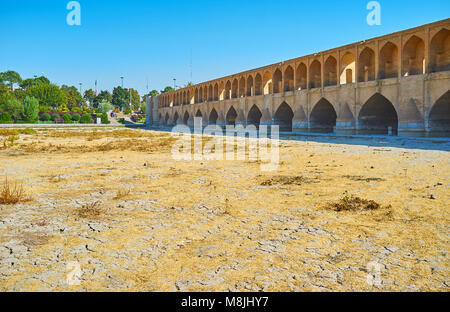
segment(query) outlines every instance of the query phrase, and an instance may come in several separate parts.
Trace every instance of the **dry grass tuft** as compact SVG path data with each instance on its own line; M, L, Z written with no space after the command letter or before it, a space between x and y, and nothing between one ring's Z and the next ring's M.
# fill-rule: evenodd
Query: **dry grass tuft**
M20 184L16 182L13 184L10 183L6 177L0 194L0 204L11 205L19 203L31 201L31 199L26 193L23 187L23 185L21 182Z
M271 178L262 182L261 185L262 186L284 185L300 185L303 183L307 182L307 178L306 180L303 176L275 176Z
M380 209L382 206L378 203L376 201L363 199L359 197L351 196L346 195L346 196L339 200L338 202L330 203L327 206L327 208L340 212L341 211L371 211Z
M131 193L131 190L129 189L127 190L118 190L116 196L115 195L114 200L118 200L123 198L127 196Z
M96 202L85 204L78 208L77 211L78 216L82 218L86 218L97 217L104 213L104 208L103 210L100 206L101 202L97 201Z

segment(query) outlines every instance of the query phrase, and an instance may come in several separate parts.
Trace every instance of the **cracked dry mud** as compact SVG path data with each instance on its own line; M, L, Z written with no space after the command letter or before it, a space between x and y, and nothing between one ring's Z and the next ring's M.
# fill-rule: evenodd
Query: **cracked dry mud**
M34 201L12 205L0 205L0 291L352 291L448 291L450 282L448 254L449 240L449 156L448 152L335 144L282 141L280 151L280 168L275 172L260 172L260 163L245 161L209 161L179 162L170 157L171 138L166 134L137 130L106 130L40 131L36 134L22 135L15 143L0 150L0 174L10 180L22 182ZM326 204L338 200L347 194L377 201L384 207L373 211L332 211ZM79 264L81 272L68 282L72 261ZM79 214L81 208L97 202L95 214ZM287 183L276 183L282 176ZM118 190L126 190L118 197Z

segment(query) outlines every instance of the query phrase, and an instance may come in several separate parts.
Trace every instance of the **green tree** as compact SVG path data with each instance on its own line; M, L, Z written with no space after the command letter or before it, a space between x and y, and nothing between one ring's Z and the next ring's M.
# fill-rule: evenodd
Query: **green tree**
M13 90L15 84L19 84L22 82L22 78L21 77L17 72L13 71L8 71L0 73L0 79L2 82L6 82L10 85L10 89Z
M38 120L39 110L39 102L36 98L27 96L24 101L23 112L23 114L25 121L30 122L35 122Z
M38 100L40 105L55 108L59 107L59 106L67 103L68 99L66 93L57 86L53 84L38 84L29 88L29 95L34 97Z
M20 115L23 111L23 105L20 101L13 97L10 97L6 102L4 105L4 110L12 116L16 120L20 118Z
M140 104L140 96L137 90L136 90L132 88L130 89L129 90L129 94L131 90L131 109L137 111L135 110L139 110ZM127 107L129 107L129 102L128 100Z
M89 102L89 105L92 106L94 105L94 101L96 97L95 92L91 89L87 90L86 90L84 94L84 100L87 102Z
M99 103L105 100L110 103L112 102L112 95L109 91L105 90L103 90L95 97L93 106L96 108L98 107Z
M71 110L76 107L81 107L81 104L86 107L86 103L84 99L83 100L80 93L75 86L71 86L63 85L62 84L61 89L65 94L67 98L67 107Z
M123 90L122 87L118 86L119 87L114 88L112 96L112 104L117 108L127 107L129 104L129 90L125 88Z
M35 85L40 84L50 84L50 83L49 79L43 76L35 78L29 78L24 80L20 83L20 87L23 89L27 89Z
M165 89L160 92L161 94L171 92L176 90L172 87L168 86L167 86Z
M105 100L101 100L103 101L99 103L97 111L99 112L97 113L106 113L114 109L114 106L109 102Z

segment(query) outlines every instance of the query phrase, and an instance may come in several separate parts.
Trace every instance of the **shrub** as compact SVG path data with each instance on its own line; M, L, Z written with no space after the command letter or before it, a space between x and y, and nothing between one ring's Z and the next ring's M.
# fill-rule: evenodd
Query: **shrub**
M22 202L26 202L31 200L26 194L23 188L22 184L15 183L14 185L10 184L7 178L6 178L0 193L0 204L4 204L8 205L15 204Z
M50 114L46 113L43 113L41 116L40 120L46 122L50 121L51 119L51 118Z
M39 108L39 103L37 99L36 98L27 96L24 101L24 105L23 114L25 121L30 122L35 122L38 120Z
M106 100L104 98L98 105L98 110L97 108L98 113L106 113L114 109L114 106Z
M110 121L109 121L107 113L105 112L106 113L102 113L101 118L101 123L104 124L110 124Z
M92 123L92 119L91 115L87 114L83 114L85 115L81 116L80 121L80 123L87 124Z
M55 114L52 114L51 118L53 121L57 121L56 120L61 118L60 114L56 113L54 113Z
M81 117L78 113L76 113L72 115L72 120L76 122L79 122Z
M63 115L63 117L64 123L68 124L72 123L72 116L69 114L67 113Z
M23 111L23 104L15 98L9 98L4 105L4 110L8 113L9 113L11 117L15 119L19 119L20 115Z
M1 124L5 124L12 123L12 118L10 114L6 112L0 114L0 122Z

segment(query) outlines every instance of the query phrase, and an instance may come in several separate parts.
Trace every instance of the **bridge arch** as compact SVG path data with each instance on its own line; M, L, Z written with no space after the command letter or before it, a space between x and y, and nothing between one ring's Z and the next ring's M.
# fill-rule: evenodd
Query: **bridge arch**
M218 101L219 99L219 86L217 82L214 86L214 93L213 95L214 101Z
M189 120L190 116L188 111L186 111L183 118L183 122L186 126L187 125Z
M430 50L431 58L430 62L431 72L448 71L450 70L450 32L447 28L443 28L435 35L431 41Z
M425 67L425 45L423 40L414 34L405 44L403 50L402 71L402 75L405 76L423 74L426 72Z
M248 96L252 96L254 92L254 85L253 76L251 75L249 75L247 79L246 86L246 95Z
M372 97L370 97L367 101L362 107L359 113L358 120L358 130L362 130L369 131L373 133L386 134L388 133L388 128L391 127L394 133L398 131L398 124L399 120L397 111L391 101L379 93L375 93Z
M273 75L273 93L280 93L282 89L282 73L280 69L276 69Z
M196 113L195 117L199 117L202 118L203 116L203 115L200 109L198 109Z
M375 80L375 53L371 48L367 47L363 49L363 50L360 54L359 58L358 81L361 82L366 82Z
M286 92L295 90L294 89L294 69L290 65L285 69L284 76L284 91Z
M233 125L233 127L236 123L237 115L237 113L233 106L231 106L227 113L226 118L226 125Z
M199 103L199 91L197 87L195 90L194 102L196 103Z
M331 103L327 99L323 98L316 103L310 114L310 120L309 118L310 125L310 129L314 129L318 130L322 132L333 132L336 125L337 115L336 111Z
M213 91L213 87L211 84L208 89L208 101L213 101L213 96L214 98Z
M321 65L319 61L318 60L314 60L310 65L310 88L320 88L321 86Z
M261 74L257 73L255 77L255 95L257 96L262 95L262 90L263 92L262 85L262 78Z
M428 125L430 131L443 131L450 132L450 91L448 91L443 95L436 101L431 109L429 116L429 120Z
M292 109L287 102L282 102L276 111L273 118L273 122L275 125L279 125L280 129L280 131L287 131L291 132L292 130L292 122L294 115L294 113Z
M179 117L178 112L175 112L174 115L173 120L173 124L177 124Z
M222 80L219 84L219 96L218 100L224 100L225 98L225 84Z
M218 116L218 114L215 108L213 108L210 113L209 116L209 124L217 124Z
M380 51L379 62L379 79L385 79L398 77L398 49L396 45L391 42L387 42Z
M231 98L231 82L228 80L225 86L225 99L227 100Z
M262 114L260 110L257 105L253 105L251 109L249 111L247 115L247 125L255 125L258 129L261 121Z
M271 94L273 93L273 89L272 74L268 71L266 71L263 76L263 93L264 95Z
M306 65L302 62L297 66L296 73L296 89L299 90L306 89L307 87L307 69Z
M350 84L356 82L356 59L352 52L348 52L344 54L344 55L341 59L340 79L340 83L341 85L346 84Z
M245 77L241 77L239 81L239 97L244 97L246 93L245 90L246 92L246 82Z
M238 96L238 80L236 79L234 79L232 85L232 96L230 97L234 98L237 98Z
M324 87L337 85L337 62L335 57L331 56L329 56L325 62L324 69Z
M169 113L166 113L164 121L164 122L167 126L168 122L169 118L170 118Z

